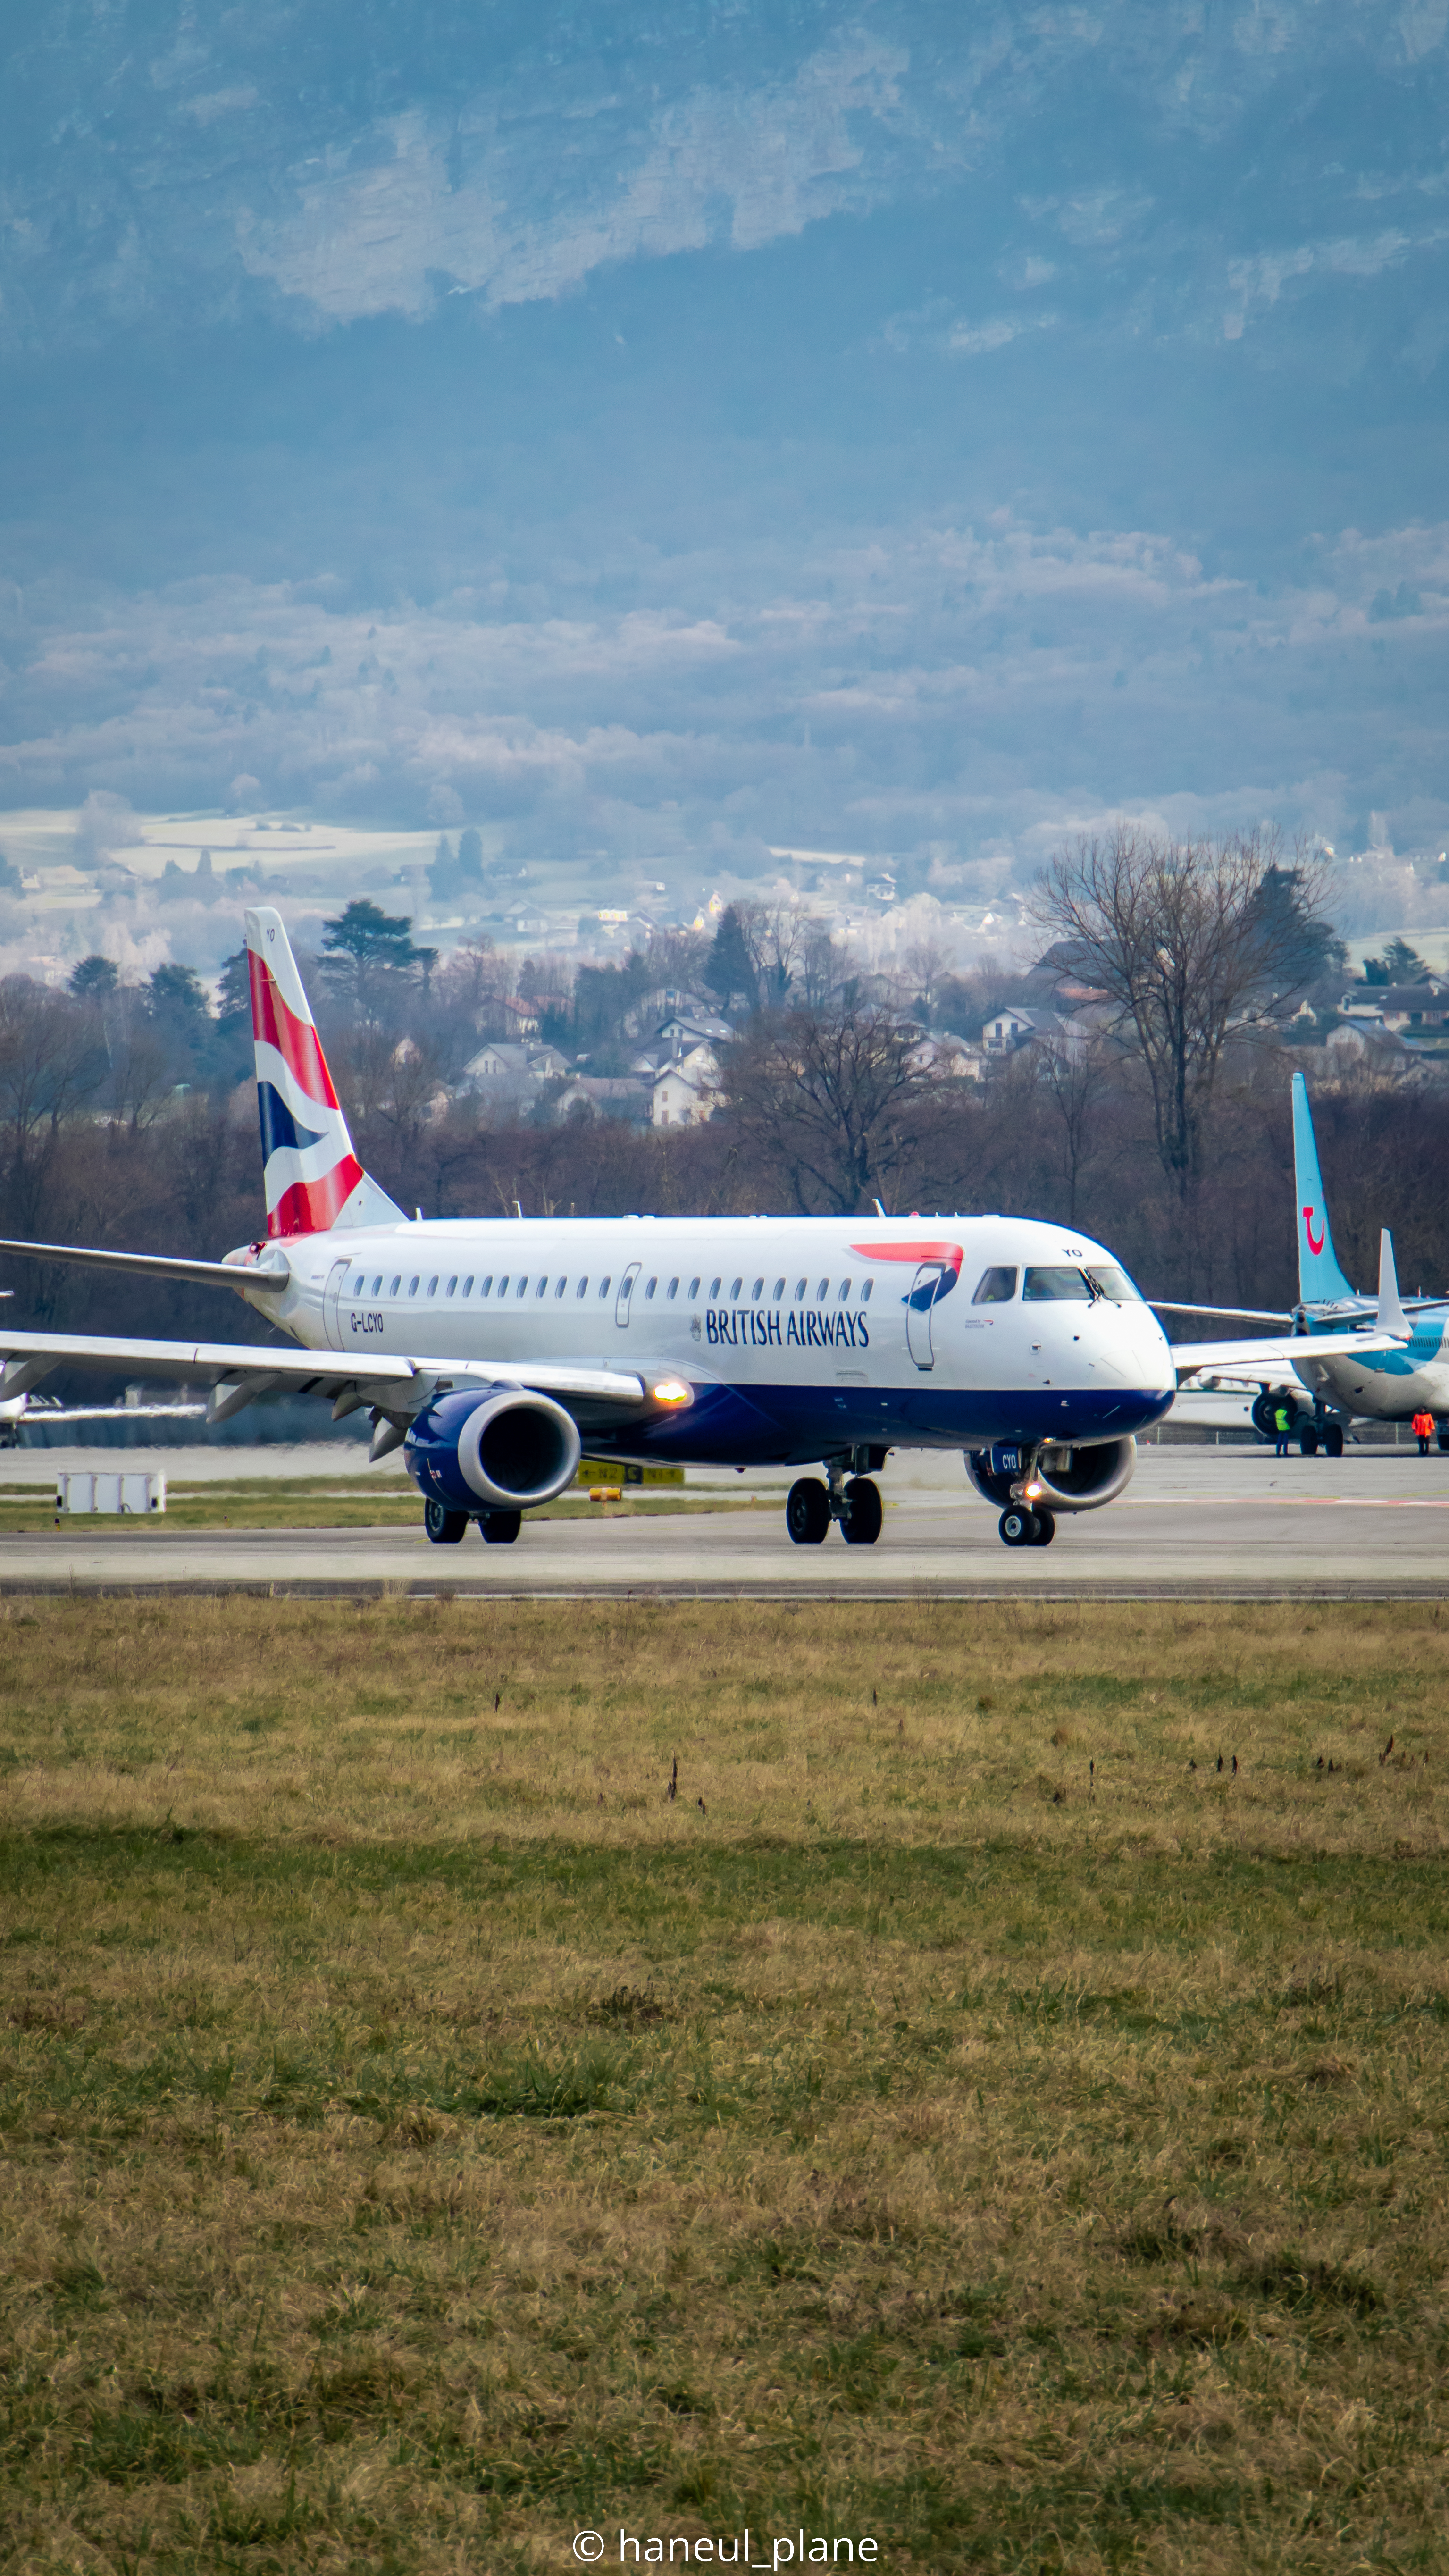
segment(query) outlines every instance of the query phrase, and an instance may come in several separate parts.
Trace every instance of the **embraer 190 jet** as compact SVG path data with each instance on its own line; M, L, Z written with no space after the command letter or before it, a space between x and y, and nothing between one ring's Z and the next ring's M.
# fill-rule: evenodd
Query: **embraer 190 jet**
M434 1542L456 1543L474 1522L490 1544L516 1540L522 1512L556 1499L574 1480L582 1454L648 1464L823 1467L791 1485L785 1521L792 1541L874 1544L883 1524L877 1476L891 1448L957 1448L1009 1546L1048 1544L1058 1515L1095 1509L1119 1496L1133 1472L1136 1434L1167 1413L1177 1386L1173 1355L1156 1318L1108 1251L1070 1229L1014 1217L409 1219L359 1165L280 915L259 907L245 917L267 1218L265 1235L216 1262L11 1241L2 1250L228 1288L289 1339L228 1345L0 1330L1 1398L75 1365L210 1385L209 1418L219 1423L272 1389L326 1398L335 1418L368 1408L374 1460L401 1446Z

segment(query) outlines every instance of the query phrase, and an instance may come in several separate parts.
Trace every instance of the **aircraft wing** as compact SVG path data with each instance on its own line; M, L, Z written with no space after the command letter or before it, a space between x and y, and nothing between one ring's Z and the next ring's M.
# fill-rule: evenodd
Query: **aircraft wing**
M1295 1370L1300 1362L1350 1355L1363 1356L1404 1349L1406 1337L1387 1332L1341 1332L1257 1340L1249 1338L1172 1346L1172 1355L1180 1383L1206 1369L1249 1379L1271 1374L1276 1369Z
M442 1387L524 1387L555 1396L566 1408L635 1410L652 1400L644 1380L634 1373L541 1364L510 1364L310 1351L291 1345L213 1343L0 1331L0 1396L21 1394L64 1366L202 1383L213 1389L210 1418L221 1421L257 1394L281 1389L331 1399L336 1417L369 1403L386 1412L411 1416Z

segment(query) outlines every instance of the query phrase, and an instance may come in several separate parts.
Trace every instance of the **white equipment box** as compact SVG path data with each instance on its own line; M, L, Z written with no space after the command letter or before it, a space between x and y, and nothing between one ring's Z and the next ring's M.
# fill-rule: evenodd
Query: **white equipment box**
M143 1515L166 1511L166 1481L164 1473L145 1471L96 1472L62 1472L57 1479L56 1511Z

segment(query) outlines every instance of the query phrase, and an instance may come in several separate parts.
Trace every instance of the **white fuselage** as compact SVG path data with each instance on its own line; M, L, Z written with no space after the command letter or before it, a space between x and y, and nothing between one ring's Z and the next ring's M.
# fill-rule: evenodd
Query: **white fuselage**
M1104 1248L1055 1225L1008 1217L869 1219L639 1217L612 1219L438 1220L295 1238L283 1245L293 1278L283 1297L243 1291L307 1348L498 1372L547 1365L676 1374L693 1392L690 1407L650 1433L648 1456L802 1461L860 1445L977 1447L993 1440L1091 1441L1119 1438L1162 1418L1176 1388L1169 1344L1151 1311L1134 1296L1024 1294L1025 1275L1117 1269ZM988 1271L1015 1273L1011 1292L975 1303Z
M1430 1308L1413 1317L1411 1339L1401 1351L1341 1355L1317 1361L1312 1358L1312 1334L1304 1338L1302 1359L1294 1358L1294 1371L1305 1387L1348 1416L1391 1421L1408 1419L1422 1411L1444 1421L1449 1414L1449 1308Z

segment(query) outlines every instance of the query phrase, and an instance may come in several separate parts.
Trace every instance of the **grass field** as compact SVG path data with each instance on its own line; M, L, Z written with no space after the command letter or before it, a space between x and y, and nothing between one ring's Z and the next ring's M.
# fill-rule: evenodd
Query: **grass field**
M235 1485L209 1480L189 1487L179 1478L168 1483L166 1513L154 1516L77 1515L69 1525L127 1535L142 1529L152 1534L228 1527L252 1529L393 1527L421 1529L423 1501L415 1486L395 1478L368 1484L364 1467L352 1478L239 1480ZM678 1489L625 1489L618 1501L593 1502L586 1491L568 1491L552 1503L526 1515L527 1521L618 1518L661 1512L693 1514L780 1507L778 1502L716 1494L686 1495ZM52 1530L57 1523L53 1487L12 1485L8 1490L0 1481L0 1536Z
M1118 1607L292 1603L0 1604L0 2112L5 2220L0 2248L0 2565L19 2571L505 2571L571 2567L585 2529L714 2564L749 2527L756 2562L849 2539L890 2569L1404 2570L1447 2566L1449 2269L1444 1630L1435 1607Z

